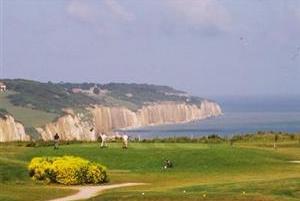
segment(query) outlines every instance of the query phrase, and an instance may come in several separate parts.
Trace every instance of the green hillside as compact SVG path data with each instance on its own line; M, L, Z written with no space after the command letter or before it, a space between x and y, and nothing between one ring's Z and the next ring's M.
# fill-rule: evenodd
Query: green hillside
M4 82L7 86L10 91L13 91L17 93L10 93L7 97L12 104L16 106L22 106L20 107L30 108L47 112L60 114L62 113L62 109L68 107L72 107L84 105L95 104L96 100L82 94L74 94L70 93L58 84L48 83L42 83L33 81L25 80L4 80Z
M95 104L100 104L110 106L124 106L130 109L135 110L146 104L153 102L166 101L193 103L199 104L204 99L196 97L187 96L185 92L176 90L170 87L145 84L132 84L112 83L108 84L86 83L79 84L69 83L51 83L53 82L44 83L28 80L15 79L17 80L2 80L7 86L10 92L6 97L12 105L43 111L50 113L62 114L62 108L73 108L84 107ZM5 106L0 106L1 108Z
M57 118L58 114L46 112L45 111L33 109L29 107L25 107L13 105L10 101L8 97L13 95L16 93L14 92L10 91L5 93L0 93L0 115L3 114L13 114L14 118L23 123L26 128L39 127L44 125L48 122L50 122Z

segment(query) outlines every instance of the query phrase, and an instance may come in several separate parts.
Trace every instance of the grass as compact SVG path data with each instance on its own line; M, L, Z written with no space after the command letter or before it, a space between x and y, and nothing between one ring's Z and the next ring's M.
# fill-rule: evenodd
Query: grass
M110 190L90 201L107 200L113 201L118 200L173 200L217 200L256 201L261 200L272 201L276 200L289 201L295 201L300 199L300 165L287 162L291 160L300 160L300 145L296 141L279 145L276 151L268 146L242 143L236 144L232 147L225 143L218 144L176 143L131 143L129 150L121 150L121 144L112 143L108 149L100 149L98 144L93 143L65 145L56 150L51 147L24 147L12 145L0 145L0 200L12 201L31 200L44 200L70 194L70 190L63 189L58 185L50 185L36 184L28 178L26 166L31 159L36 156L54 156L71 155L80 156L106 165L109 169L110 183L135 182L144 182L150 185ZM162 162L166 159L172 160L175 168L166 170L162 170ZM47 188L56 193L47 194Z
M8 96L13 94L16 92L9 91L4 93L0 93L0 108L4 108L5 109L17 119L15 120L22 122L26 128L36 127L40 127L54 120L59 115L52 113L50 113L38 110L35 110L28 107L15 106L9 101Z
M45 186L35 185L29 185L22 183L18 183L13 186L13 188L9 185L0 185L1 192L0 196L0 200L3 201L22 200L26 201L30 200L43 201L54 198L58 198L67 194L71 194L75 192L77 192L76 191L68 189L63 189L56 187L51 187L44 185Z

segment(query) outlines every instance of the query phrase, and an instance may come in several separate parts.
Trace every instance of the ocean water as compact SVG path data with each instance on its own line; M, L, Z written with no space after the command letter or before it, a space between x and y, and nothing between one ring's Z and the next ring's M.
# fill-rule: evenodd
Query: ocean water
M230 136L240 134L253 133L259 131L278 131L294 133L300 132L300 99L297 97L281 98L283 97L267 97L263 98L223 98L218 101L221 105L225 115L214 118L198 121L182 124L178 124L158 126L148 127L131 130L126 132L132 137L150 138L159 137L165 137L184 136L191 137L204 136L213 134L217 134L221 136Z

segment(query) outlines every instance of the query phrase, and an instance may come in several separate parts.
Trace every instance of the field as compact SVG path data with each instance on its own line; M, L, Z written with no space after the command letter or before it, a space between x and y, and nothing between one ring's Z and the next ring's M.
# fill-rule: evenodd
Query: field
M5 93L0 93L0 108L2 108L6 110L15 117L18 121L22 122L25 127L28 128L36 127L40 127L54 120L58 115L53 113L43 112L45 111L36 110L26 107L16 106L12 104L8 98L9 95L15 94L15 92L10 91Z
M137 182L143 182L149 184L144 186L122 188L108 191L103 194L91 199L91 201L106 200L114 201L119 200L170 200L175 201L180 200L249 201L293 201L300 200L300 164L290 163L289 161L300 160L300 145L298 141L286 143L278 143L278 150L273 149L270 144L236 143L232 146L227 143L214 144L194 143L131 143L129 150L122 150L120 143L111 143L108 149L100 149L99 144L93 143L75 144L61 146L59 150L55 150L51 147L27 147L5 144L0 145L0 201L44 200L65 195L73 194L72 190L64 189L58 185L37 184L30 180L27 174L26 166L33 156L51 156L72 155L79 156L105 164L109 168L110 183ZM171 160L174 164L174 168L165 170L161 168L165 159Z

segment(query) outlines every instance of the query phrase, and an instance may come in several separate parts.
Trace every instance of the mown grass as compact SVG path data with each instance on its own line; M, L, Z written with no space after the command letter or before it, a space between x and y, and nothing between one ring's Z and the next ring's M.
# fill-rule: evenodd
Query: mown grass
M50 185L36 184L27 177L26 165L34 156L54 156L71 155L80 156L106 165L109 169L110 183L133 182L143 182L149 185L112 190L90 200L206 200L290 200L300 200L300 164L289 164L289 160L300 160L300 145L296 142L288 146L287 144L275 150L268 146L262 147L243 143L242 145L236 144L232 147L228 144L166 143L131 143L129 150L122 150L120 143L111 143L108 149L100 149L99 144L94 143L86 144L75 144L61 146L59 150L55 150L51 147L21 147L10 145L0 145L0 200L18 201L23 200L45 200L51 197L58 197L72 192L61 189L59 185ZM162 164L165 159L173 160L174 168L166 170L162 169ZM43 197L47 188L51 188L55 193L47 194ZM29 193L32 189L34 196Z
M6 185L0 184L0 200L3 201L15 201L20 200L25 201L29 201L33 200L38 201L44 201L50 199L57 198L70 194L77 192L74 190L66 189L62 189L62 188L43 185L36 185L24 183L17 183L13 185Z
M300 193L299 192L300 179L278 179L280 180L264 181L258 181L238 182L215 184L206 184L176 188L167 191L161 190L148 190L144 189L144 191L138 190L132 190L128 189L116 190L106 193L96 198L89 199L92 201L105 200L126 200L145 200L149 201L162 200L173 201L186 200L197 201L195 200L234 201L255 201L294 200L294 201L299 200Z

